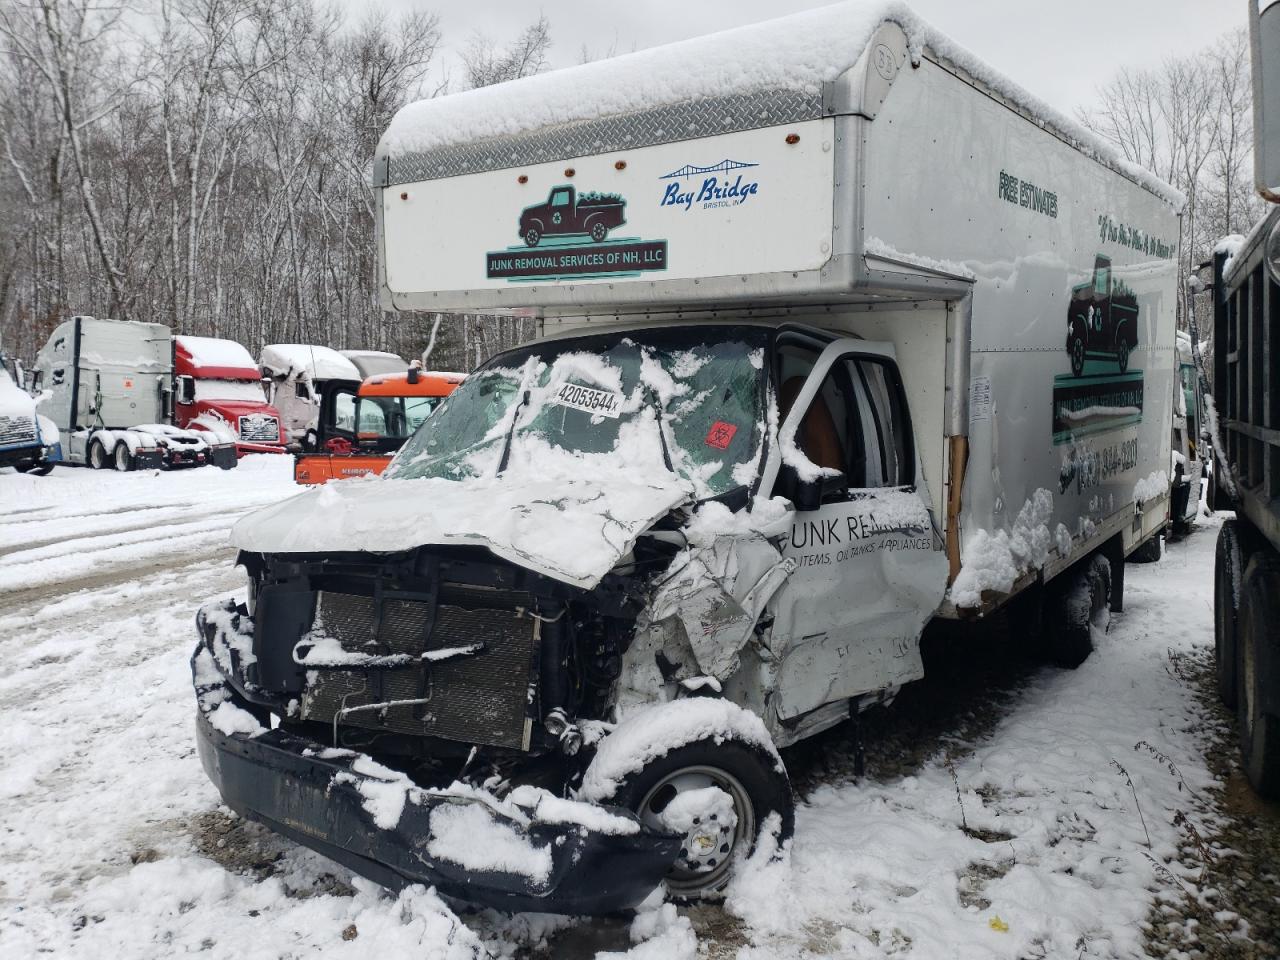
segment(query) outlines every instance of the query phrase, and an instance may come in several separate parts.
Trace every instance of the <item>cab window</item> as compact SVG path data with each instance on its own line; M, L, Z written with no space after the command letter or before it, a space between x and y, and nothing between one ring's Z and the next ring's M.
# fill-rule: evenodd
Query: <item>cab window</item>
M568 206L570 201L570 192L566 189L553 191L551 198L551 205L554 207L561 207Z

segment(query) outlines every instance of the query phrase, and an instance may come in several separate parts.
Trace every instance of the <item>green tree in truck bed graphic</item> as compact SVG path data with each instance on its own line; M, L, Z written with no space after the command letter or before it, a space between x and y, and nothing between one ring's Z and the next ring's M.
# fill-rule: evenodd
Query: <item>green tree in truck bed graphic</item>
M1082 376L1088 358L1115 359L1122 374L1127 371L1130 352L1137 343L1138 305L1136 295L1123 281L1114 277L1110 257L1097 253L1092 278L1072 288L1068 312L1068 331L1066 343L1073 375Z
M624 213L625 201L620 195L589 193L578 195L573 185L563 185L552 188L546 202L525 208L520 215L519 233L528 247L536 247L544 236L563 235L586 235L596 242L602 242L611 230L625 223Z

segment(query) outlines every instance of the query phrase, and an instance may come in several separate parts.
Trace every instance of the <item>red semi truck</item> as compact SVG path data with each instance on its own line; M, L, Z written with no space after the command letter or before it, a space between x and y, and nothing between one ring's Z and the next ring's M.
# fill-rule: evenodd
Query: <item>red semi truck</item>
M235 432L237 456L249 453L285 453L285 440L279 411L267 402L257 363L243 346L231 340L181 335L173 337L175 386L174 419L179 428L197 427L211 419L223 420Z

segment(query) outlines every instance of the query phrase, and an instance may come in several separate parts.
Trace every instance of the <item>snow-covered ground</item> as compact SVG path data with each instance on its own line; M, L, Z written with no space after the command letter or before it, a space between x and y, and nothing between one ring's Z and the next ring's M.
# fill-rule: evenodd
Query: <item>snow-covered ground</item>
M726 907L687 913L654 903L631 923L456 912L425 889L391 895L318 856L226 814L200 768L193 742L193 701L188 668L196 605L240 589L226 530L246 510L293 493L288 458L250 457L231 473L206 468L179 475L119 474L60 468L47 478L0 475L0 957L69 956L129 960L203 952L209 957L394 956L440 958L531 955L589 956L602 941L634 958L742 957L1096 957L1141 955L1146 920L1181 837L1179 810L1207 830L1195 798L1212 783L1201 755L1202 710L1169 657L1212 644L1212 553L1217 521L1206 520L1157 565L1129 566L1125 609L1080 670L1034 669L1014 692L986 698L996 718L974 742L948 742L946 753L905 771L817 777L797 811L795 841L776 862L755 864L732 890Z

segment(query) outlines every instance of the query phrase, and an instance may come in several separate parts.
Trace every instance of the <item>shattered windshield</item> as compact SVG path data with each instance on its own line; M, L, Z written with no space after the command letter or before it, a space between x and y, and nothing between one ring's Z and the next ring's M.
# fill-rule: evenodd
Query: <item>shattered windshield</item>
M598 474L626 472L636 481L672 473L690 482L699 497L715 496L751 482L759 459L764 403L764 354L768 332L744 327L708 327L698 330L643 331L536 344L497 357L466 380L417 431L383 474L393 478L437 477L455 479L504 473L542 478L561 476L588 479Z

